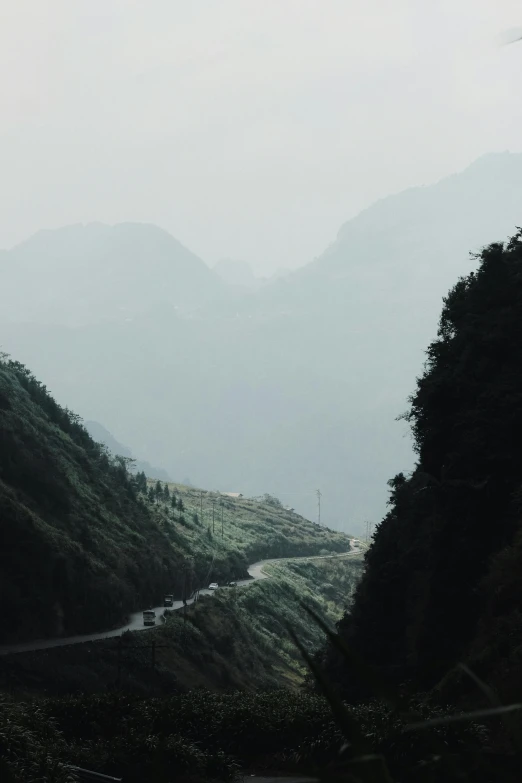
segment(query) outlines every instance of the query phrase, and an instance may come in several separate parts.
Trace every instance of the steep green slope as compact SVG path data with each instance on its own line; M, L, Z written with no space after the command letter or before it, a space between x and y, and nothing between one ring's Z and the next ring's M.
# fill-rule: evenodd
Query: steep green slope
M457 662L467 658L480 675L500 687L504 698L517 701L522 695L519 661L522 653L522 624L521 620L522 580L521 512L522 482L522 230L506 244L492 244L481 253L479 270L460 280L446 297L436 340L428 347L425 371L418 381L407 417L412 426L419 464L411 476L398 475L391 482L390 510L376 531L353 608L341 625L343 632L370 662L382 667L399 682L409 679L421 687L432 686ZM346 671L336 672L354 696Z
M206 575L206 582L246 576L246 566L260 559L346 552L350 549L349 536L316 524L287 509L275 498L268 496L257 499L230 496L173 483L149 482L149 493L151 488L163 488L158 497L155 492L152 502L161 525L176 546L184 555L187 566L187 588L190 593L194 587L201 586L194 575L202 573L206 564L211 564ZM168 489L169 499L164 500L165 485Z
M220 589L213 596L202 596L184 612L167 610L167 622L144 634L128 633L121 638L121 653L117 653L120 640L114 638L13 655L0 656L0 691L9 686L10 691L66 694L77 690L103 692L117 681L118 657L121 665L119 687L136 692L165 693L174 687L181 690L203 687L215 690L238 688L245 690L287 687L294 689L302 685L305 673L301 656L289 637L288 628L292 627L310 652L314 654L323 644L323 635L300 604L301 600L334 623L349 605L362 570L362 555L350 554L346 556L312 559L303 558L273 562L264 567L270 578L235 588ZM155 669L152 668L151 647L155 641Z
M126 460L113 455L92 440L76 415L60 407L24 366L5 357L0 362L0 593L4 599L4 621L0 632L2 641L102 630L123 621L129 611L138 609L148 602L159 602L164 591L181 594L205 583L210 576L219 580L246 575L246 566L253 560L269 556L308 554L349 550L348 537L318 527L276 505L227 498L223 507L225 536L218 538L190 509L195 490L171 485L178 500L164 499L165 486L160 497L148 492L144 475L131 475Z
M80 632L109 626L122 618L126 612L159 595L175 579L181 560L145 503L138 500L136 490L123 462L113 459L91 439L74 414L57 406L44 387L21 365L4 358L0 365L0 589L3 601L3 620L0 632L2 640Z

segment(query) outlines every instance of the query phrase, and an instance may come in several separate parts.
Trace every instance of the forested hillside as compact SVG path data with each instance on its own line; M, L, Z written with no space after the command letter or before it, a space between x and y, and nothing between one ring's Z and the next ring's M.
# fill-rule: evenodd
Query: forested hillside
M181 558L160 528L146 503L139 500L134 478L129 475L124 459L113 458L103 447L95 443L73 413L57 405L44 387L20 364L4 358L0 365L0 520L2 544L0 548L0 591L3 601L3 621L0 633L3 639L59 635L107 627L121 619L126 612L156 597L172 583L181 564Z
M501 697L513 702L522 697L520 658L522 651L522 524L522 230L506 244L495 243L482 250L477 271L459 280L445 299L436 339L428 346L426 363L405 417L411 424L418 461L412 475L397 474L390 482L389 511L377 529L366 558L366 571L357 591L353 609L343 620L339 628L352 645L397 682L410 681L419 688L433 687L458 661L468 660L475 672L500 690ZM330 669L352 697L361 695L360 683L352 682L332 651L328 658Z
M149 495L163 524L167 524L172 508L183 511L178 521L178 542L192 562L202 556L213 559L212 575L220 581L225 575L220 565L232 561L237 562L237 573L248 564L261 559L314 555L346 552L350 550L350 539L346 534L332 530L302 517L289 508L285 508L280 500L268 494L257 498L234 497L224 494L173 483L149 482Z
M334 623L349 605L362 568L362 555L351 553L345 556L312 559L300 558L274 562L264 567L268 577L242 586L218 589L213 595L204 595L188 606L186 612L166 610L166 622L145 633L127 633L122 636L12 655L0 655L0 691L66 694L73 692L104 692L117 684L117 650L122 643L120 688L137 693L163 694L174 688L182 690L204 687L214 690L262 690L286 687L296 690L302 687L306 672L300 653L288 636L288 627L292 627L311 654L323 645L323 635L300 604L304 602ZM154 671L151 666L151 641L156 643Z
M161 599L164 592L174 592L179 598L185 590L201 586L210 575L220 581L245 575L248 562L266 557L348 551L348 537L319 527L287 510L275 499L253 501L224 497L215 512L219 527L211 526L210 504L217 502L217 494L156 482L149 486L144 473L130 473L127 458L112 454L102 445L94 442L76 414L57 405L46 389L23 365L4 356L0 363L0 593L3 599L2 641L72 634L108 628L123 621L129 612ZM205 518L197 514L203 507Z

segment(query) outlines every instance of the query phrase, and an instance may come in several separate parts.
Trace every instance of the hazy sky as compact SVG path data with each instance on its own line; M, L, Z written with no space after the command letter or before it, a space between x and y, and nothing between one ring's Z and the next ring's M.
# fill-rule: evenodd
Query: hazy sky
M248 259L260 274L281 266L298 266L319 254L333 240L341 223L377 198L411 185L426 184L462 168L485 151L522 150L522 43L499 48L498 35L507 28L522 26L522 0L175 0L0 0L0 210L0 247L8 247L39 229L73 222L138 220L158 223L212 265L222 256Z

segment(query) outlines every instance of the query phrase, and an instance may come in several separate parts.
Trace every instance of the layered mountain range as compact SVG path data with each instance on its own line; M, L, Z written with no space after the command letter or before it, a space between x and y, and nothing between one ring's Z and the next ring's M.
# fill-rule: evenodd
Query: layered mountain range
M442 299L458 277L477 267L471 254L493 240L504 241L522 221L522 155L502 153L484 156L462 172L427 187L411 189L379 201L342 226L335 241L322 256L293 273L260 285L247 285L244 266L241 286L224 279L234 271L230 263L213 270L160 228L146 224L80 225L39 233L21 245L0 254L0 348L31 367L59 400L67 403L85 418L99 422L138 456L176 477L189 475L196 485L247 494L273 493L308 517L316 518L316 488L322 491L322 519L333 526L359 531L365 518L377 520L384 512L388 480L402 463L407 472L414 464L407 428L394 420L406 407L426 346L434 336Z

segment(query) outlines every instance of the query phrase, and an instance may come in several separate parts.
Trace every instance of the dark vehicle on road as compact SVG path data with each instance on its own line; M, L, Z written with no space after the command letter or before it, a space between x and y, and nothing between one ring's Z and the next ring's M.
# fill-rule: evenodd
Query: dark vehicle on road
M164 607L172 607L173 605L173 595L166 595L164 598Z
M155 625L156 621L155 618L156 616L154 610L147 610L143 612L143 624L146 625Z

